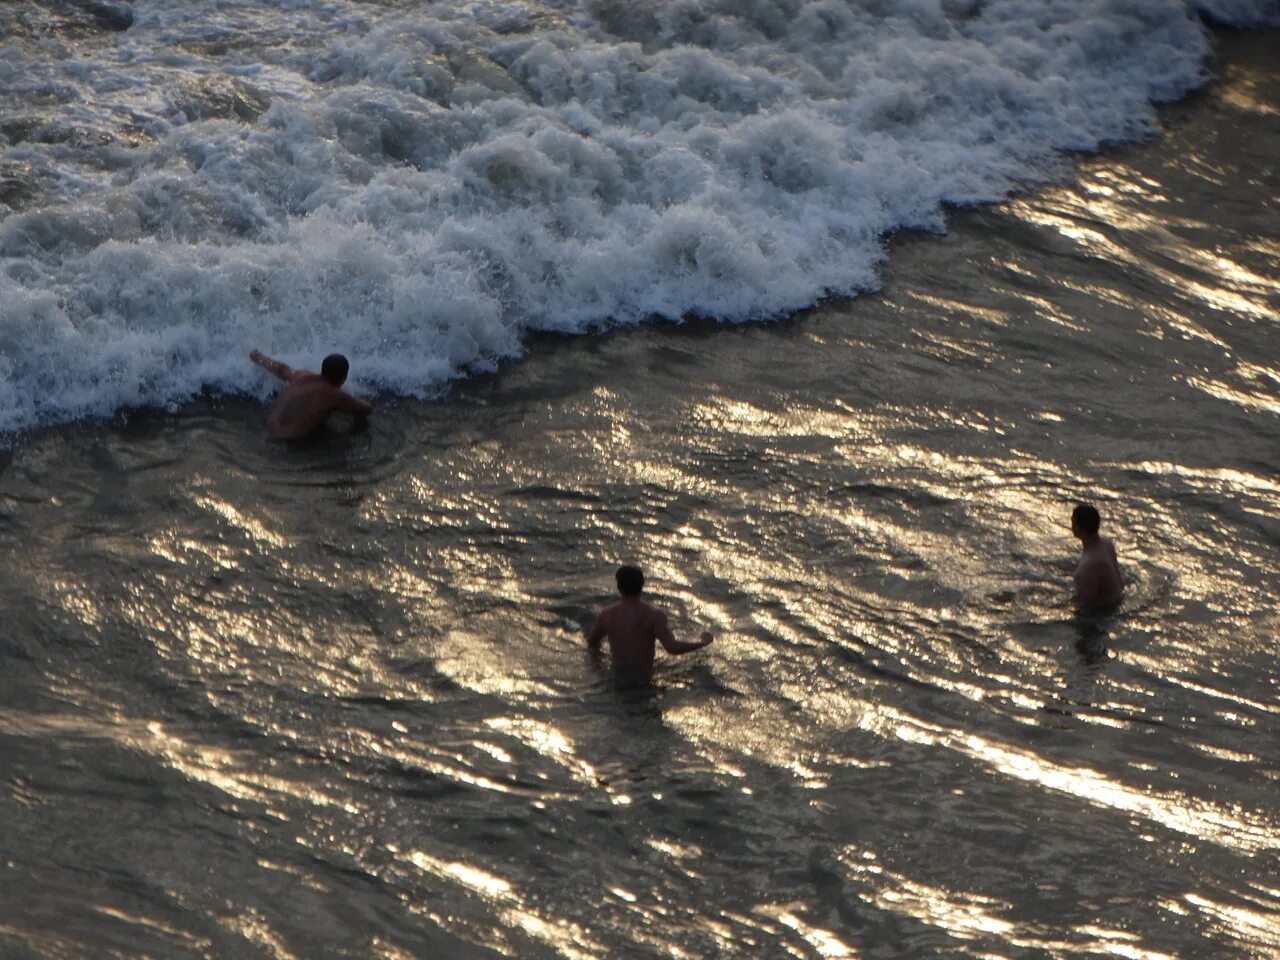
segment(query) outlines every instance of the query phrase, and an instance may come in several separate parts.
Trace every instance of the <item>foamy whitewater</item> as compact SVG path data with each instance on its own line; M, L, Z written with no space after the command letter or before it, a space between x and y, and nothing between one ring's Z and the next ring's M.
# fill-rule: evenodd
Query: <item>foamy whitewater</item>
M0 14L0 310L0 432L12 433L135 405L175 406L206 388L262 394L272 386L244 358L255 345L291 363L312 365L332 349L353 355L358 389L431 396L451 379L519 353L527 331L575 331L696 314L736 321L759 319L874 286L885 234L899 228L943 229L943 205L985 202L1065 173L1064 154L1154 132L1153 102L1172 100L1206 81L1209 38L1200 16L1241 26L1280 22L1269 0L705 0L395 3L154 1L136 5L93 3L54 9L15 4Z

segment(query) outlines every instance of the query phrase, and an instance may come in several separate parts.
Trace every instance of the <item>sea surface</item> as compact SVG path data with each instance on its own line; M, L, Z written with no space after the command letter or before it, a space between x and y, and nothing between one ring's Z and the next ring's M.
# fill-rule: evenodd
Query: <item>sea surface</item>
M422 960L426 958L1267 960L1280 954L1280 99L1275 3L682 0L664 3L158 2L0 4L0 959ZM660 659L650 688L622 690L581 640L622 562L639 562L680 637L716 633L706 651ZM278 444L261 426L271 382L245 358L252 346L303 366L338 348L352 357L352 389L380 405L365 430L342 418L310 443ZM1071 609L1075 501L1094 501L1120 554L1128 595L1114 616L1082 621Z

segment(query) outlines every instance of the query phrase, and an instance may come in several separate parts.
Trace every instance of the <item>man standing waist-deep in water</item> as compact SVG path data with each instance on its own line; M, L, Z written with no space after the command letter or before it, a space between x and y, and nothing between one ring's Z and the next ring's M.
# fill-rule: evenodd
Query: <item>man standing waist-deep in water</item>
M1089 614L1106 612L1115 607L1123 597L1124 587L1113 542L1100 534L1100 513L1093 505L1081 503L1072 512L1071 531L1082 543L1081 557L1074 574L1076 606L1081 613Z
M349 367L347 359L339 354L331 354L324 359L320 373L294 369L255 350L249 354L250 360L286 383L268 413L266 424L269 433L277 439L295 439L309 435L326 422L331 413L341 410L363 418L373 412L373 405L349 394L341 388L346 379Z
M667 652L676 655L692 652L710 644L713 639L711 632L704 632L699 641L679 641L672 635L665 612L640 599L645 580L642 572L637 566L625 565L616 570L616 581L620 599L600 612L587 639L588 646L596 649L604 638L608 638L615 672L638 679L648 676L655 658L655 640L660 641Z

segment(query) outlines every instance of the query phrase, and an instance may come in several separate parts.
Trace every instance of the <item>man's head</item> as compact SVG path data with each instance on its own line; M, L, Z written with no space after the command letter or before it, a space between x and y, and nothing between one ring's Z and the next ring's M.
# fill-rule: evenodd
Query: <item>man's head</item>
M1100 515L1098 510L1090 504L1080 503L1073 509L1071 527L1074 535L1081 538L1096 535L1100 527Z
M344 355L334 353L324 358L321 368L321 375L334 386L341 386L346 380L350 366Z
M642 591L644 583L644 575L639 567L631 565L622 565L616 572L616 581L619 592L624 596L638 596Z

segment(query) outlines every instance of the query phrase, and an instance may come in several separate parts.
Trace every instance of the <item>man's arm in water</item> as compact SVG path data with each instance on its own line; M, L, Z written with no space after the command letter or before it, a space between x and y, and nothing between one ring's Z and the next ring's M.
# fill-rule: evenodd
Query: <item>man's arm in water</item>
M291 381L299 372L285 364L270 357L255 349L249 355L249 359L254 363L285 382Z
M656 638L660 641L664 649L670 654L677 655L691 652L702 648L710 644L713 638L711 633L704 631L699 641L681 641L676 639L672 633L665 613L659 612L655 633Z
M602 615L597 615L595 622L591 629L587 634L586 641L588 648L595 649L599 647L607 632Z
M1111 567L1115 577L1115 581L1122 592L1124 589L1124 579L1119 566L1117 553L1113 543L1109 543L1108 555L1110 560Z
M353 396L340 388L337 388L340 395L337 408L360 417L365 417L372 413L374 409L373 405L367 401Z

